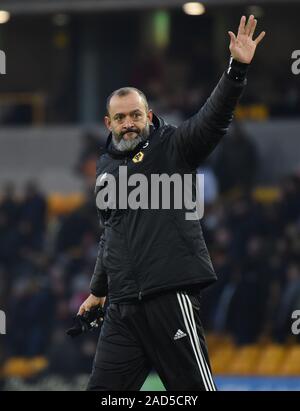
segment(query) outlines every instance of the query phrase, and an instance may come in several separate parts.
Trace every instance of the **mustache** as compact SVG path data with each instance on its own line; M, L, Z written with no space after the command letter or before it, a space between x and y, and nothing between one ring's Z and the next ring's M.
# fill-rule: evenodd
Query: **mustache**
M132 132L134 132L138 134L140 133L140 130L136 128L132 127L130 128L129 128L121 132L120 135L123 136L127 133Z

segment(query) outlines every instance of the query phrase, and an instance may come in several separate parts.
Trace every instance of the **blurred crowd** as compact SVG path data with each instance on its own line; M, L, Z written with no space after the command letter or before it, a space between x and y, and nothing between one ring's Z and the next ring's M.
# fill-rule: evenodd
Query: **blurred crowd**
M188 48L162 51L146 50L141 56L137 55L136 61L132 68L130 84L143 90L150 102L150 106L172 122L178 123L196 113L213 90L228 63L225 59L221 67L211 54L206 41L200 38L196 44L190 44ZM290 76L290 67L285 64L280 64L272 70L272 77L266 76L252 64L248 73L249 85L246 89L241 100L241 105L245 107L263 107L265 114L264 120L270 117L300 117L300 76ZM263 87L264 93L257 92ZM247 113L246 117L251 118L251 114ZM278 86L274 87L275 82Z
M219 333L230 332L238 345L252 343L262 338L270 338L280 343L288 341L292 335L291 328L293 311L300 308L300 175L290 175L281 182L278 199L274 201L260 202L247 191L233 194L228 198L219 199L206 210L203 226L206 240L219 281L206 292L203 301L204 321L209 330Z
M11 356L30 356L46 355L50 362L50 371L59 373L90 372L92 358L95 352L96 336L91 334L88 338L70 342L66 337L65 331L72 326L72 319L76 314L79 306L89 293L89 281L94 268L97 252L97 243L99 236L98 222L92 193L86 197L85 203L74 212L59 217L49 216L46 199L33 182L29 182L25 188L22 196L16 196L12 185L8 184L2 195L0 206L0 293L1 309L6 312L7 322L7 333L0 349L0 362Z
M199 171L204 170L207 193L205 215L202 225L207 244L219 281L203 293L202 314L204 324L207 330L215 333L230 334L238 345L256 342L261 338L269 338L280 343L286 342L291 336L291 313L300 307L300 175L290 175L280 183L276 199L272 201L259 201L253 194L254 177L257 160L254 147L237 129L232 136L234 143L229 139L219 152L215 162L204 165ZM49 214L47 198L31 180L18 195L13 185L8 183L0 196L0 309L5 310L7 317L7 335L0 342L0 364L9 357L45 355L49 360L49 371L65 375L72 375L79 372L89 373L97 341L97 331L71 341L64 332L70 327L80 305L89 293L89 284L96 259L100 231L92 187L87 189L85 200L81 207L68 214L54 215ZM77 173L91 177L91 162L99 148L90 134L76 166ZM223 173L218 172L219 163L223 163ZM236 153L232 158L227 156L232 150ZM245 162L249 165L246 173L238 172L246 169Z
M207 45L206 39L199 39L195 45L190 42L189 47L163 50L148 48L139 49L132 59L131 63L127 62L126 69L128 73L128 84L143 90L149 101L151 108L160 113L169 123L178 124L186 118L196 113L211 93L229 62L229 57L220 64L213 57ZM268 76L257 69L262 63L251 66L249 72L249 87L246 88L241 101L242 110L237 113L242 118L265 120L269 118L289 118L300 117L300 76L291 75L290 66L285 63L272 68L272 76ZM76 84L71 85L66 82L61 85L58 96L55 88L46 89L47 103L39 109L44 110L45 124L81 123L78 99L71 97L70 87L76 91ZM7 105L1 110L0 123L4 125L33 124L35 106L31 104L21 104L17 101L16 103ZM110 83L102 94L97 93L96 85L94 99L99 102L95 122L104 115L106 98L111 91L122 84L116 73L116 80ZM98 59L104 59L99 54ZM72 78L69 72L67 77ZM265 91L259 94L260 89ZM99 78L99 82L103 81Z

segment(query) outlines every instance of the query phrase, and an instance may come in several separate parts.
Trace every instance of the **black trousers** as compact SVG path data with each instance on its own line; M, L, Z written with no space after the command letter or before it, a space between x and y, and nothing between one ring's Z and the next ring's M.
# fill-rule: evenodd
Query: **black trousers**
M87 390L113 390L135 391L140 390L151 369L155 369L167 390L183 390L212 391L216 390L211 372L203 330L200 320L200 303L198 298L185 292L170 292L145 300L130 304L110 304L106 312L99 339L92 372L88 385Z

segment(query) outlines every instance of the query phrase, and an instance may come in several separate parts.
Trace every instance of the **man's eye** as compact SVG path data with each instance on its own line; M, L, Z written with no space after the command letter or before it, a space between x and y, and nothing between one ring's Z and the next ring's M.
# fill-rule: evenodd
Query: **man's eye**
M135 113L134 116L134 118L138 118L142 115L139 113Z

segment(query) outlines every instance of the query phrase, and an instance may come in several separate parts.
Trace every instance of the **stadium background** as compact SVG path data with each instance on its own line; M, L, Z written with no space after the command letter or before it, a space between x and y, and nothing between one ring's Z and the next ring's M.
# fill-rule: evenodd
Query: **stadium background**
M0 335L0 387L5 390L82 390L90 371L97 338L96 332L70 341L65 335L79 306L88 294L90 278L95 264L99 231L93 195L96 160L105 141L106 133L102 124L106 96L113 90L124 85L133 85L145 91L152 108L170 122L177 124L195 112L202 105L226 67L229 58L227 30L236 31L240 15L253 13L259 20L259 30L266 30L267 36L258 50L249 73L249 85L236 111L236 120L225 140L199 171L205 174L205 213L203 228L219 281L203 295L202 313L213 367L219 389L248 390L300 390L300 337L292 333L292 313L300 308L300 160L300 76L292 73L292 51L300 49L299 2L273 1L206 1L204 15L189 15L182 9L183 1L129 0L11 0L0 2L0 9L11 14L0 12L0 49L6 53L6 74L0 76L0 308L6 313L6 335ZM151 373L143 389L164 389L156 375Z

